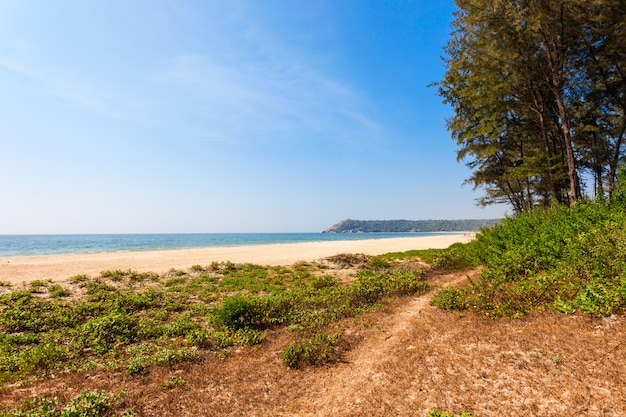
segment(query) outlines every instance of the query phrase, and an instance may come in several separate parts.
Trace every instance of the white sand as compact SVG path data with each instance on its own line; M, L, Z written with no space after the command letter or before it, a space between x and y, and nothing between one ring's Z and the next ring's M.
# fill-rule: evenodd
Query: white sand
M9 282L14 284L37 279L63 280L75 275L84 274L96 276L103 270L126 270L131 269L138 272L150 271L160 273L173 269L186 269L194 265L208 266L215 261L219 262L230 261L236 263L246 262L265 265L291 265L299 261L314 261L330 256L342 253L358 253L372 255L417 249L444 248L456 242L467 242L474 238L474 233L436 236L392 238L364 240L315 242L231 247L219 247L191 249L63 255L4 258L0 258L0 281Z

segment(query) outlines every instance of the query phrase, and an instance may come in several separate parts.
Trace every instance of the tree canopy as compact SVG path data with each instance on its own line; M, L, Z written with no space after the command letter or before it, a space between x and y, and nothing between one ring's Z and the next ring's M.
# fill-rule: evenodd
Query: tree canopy
M584 188L601 189L611 195L615 184L618 166L624 155L623 143L626 137L626 0L457 0L452 34L444 49L447 68L444 78L438 83L439 93L455 112L448 122L448 127L459 147L456 155L473 170L467 182L486 191L478 202L483 205L502 203L509 204L517 213L556 203L571 205L583 198ZM592 180L594 184L584 184L584 179Z

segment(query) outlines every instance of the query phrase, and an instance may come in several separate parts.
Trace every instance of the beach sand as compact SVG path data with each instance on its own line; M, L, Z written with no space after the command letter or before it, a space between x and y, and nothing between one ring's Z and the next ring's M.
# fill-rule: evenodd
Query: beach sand
M341 253L356 253L372 255L417 249L445 248L456 242L467 242L474 238L474 233L459 234L346 241L333 241L249 246L198 248L190 249L62 255L0 258L0 281L16 284L37 279L46 280L61 281L78 274L86 274L93 277L106 270L126 270L131 269L138 272L149 272L163 273L173 268L186 269L194 265L208 266L213 262L253 263L264 265L291 265L300 261L314 261Z

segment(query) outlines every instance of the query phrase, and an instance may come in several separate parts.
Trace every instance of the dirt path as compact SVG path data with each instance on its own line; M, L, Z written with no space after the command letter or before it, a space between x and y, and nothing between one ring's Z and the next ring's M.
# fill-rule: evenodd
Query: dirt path
M387 397L381 394L394 388L394 377L387 370L398 366L397 359L397 351L411 352L416 350L416 346L412 343L412 335L417 322L428 315L429 310L434 309L430 304L434 292L430 291L426 294L415 297L397 306L393 314L386 316L384 323L376 323L357 348L347 354L344 362L320 372L311 388L311 394L303 397L301 403L302 409L312 410L301 415L309 416L361 415L359 411L366 403L369 411L377 415L371 407L374 401L382 415L402 415L396 395ZM430 285L437 287L457 284L467 278L465 274L452 273L434 276L429 279ZM345 413L352 409L356 414Z
M427 294L397 303L390 314L377 316L382 319L363 331L362 340L357 347L346 355L346 361L331 367L310 371L295 407L289 412L274 415L325 416L427 416L430 410L435 409L450 413L472 412L474 417L484 417L509 415L564 416L626 416L626 378L624 365L626 358L626 327L621 317L594 319L586 316L540 313L518 320L493 320L444 312L430 305L434 290ZM429 281L432 286L456 285L466 280L466 274L430 276Z

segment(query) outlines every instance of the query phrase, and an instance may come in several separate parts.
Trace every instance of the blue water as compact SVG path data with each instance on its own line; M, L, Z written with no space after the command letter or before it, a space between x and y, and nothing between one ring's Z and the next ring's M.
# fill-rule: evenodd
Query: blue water
M220 234L215 234L107 234L61 235L0 235L0 257L10 257L43 255L135 251L208 247L240 246L268 244L327 241L379 239L383 238L400 237L434 236L446 233L374 233L352 234L296 233L234 233Z

